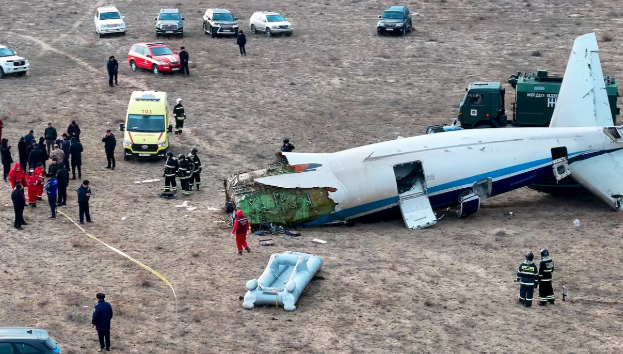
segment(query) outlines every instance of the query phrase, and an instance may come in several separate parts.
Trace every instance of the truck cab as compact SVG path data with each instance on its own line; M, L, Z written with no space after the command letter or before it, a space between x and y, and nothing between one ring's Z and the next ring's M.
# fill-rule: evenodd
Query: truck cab
M505 127L509 124L515 127L548 127L555 108L563 77L555 75L549 75L546 70L537 70L537 73L518 73L510 76L508 82L515 91L515 100L511 103L512 113L512 120L507 120L504 98L505 90L499 82L476 82L469 85L464 96L459 105L459 114L453 125L466 129L477 128L490 128ZM604 80L613 120L613 125L616 125L616 116L620 114L620 109L617 105L618 91L618 85L614 78L609 76L604 76Z
M505 94L505 90L499 82L476 82L470 84L466 89L466 93L460 102L459 109L458 121L461 127L468 129L473 128L491 128L505 126L507 119L504 100Z
M164 158L168 147L168 133L172 132L172 127L169 123L169 106L167 92L149 91L136 91L132 93L128 106L125 124L120 124L119 130L124 131L124 160L128 160L134 157L141 158Z

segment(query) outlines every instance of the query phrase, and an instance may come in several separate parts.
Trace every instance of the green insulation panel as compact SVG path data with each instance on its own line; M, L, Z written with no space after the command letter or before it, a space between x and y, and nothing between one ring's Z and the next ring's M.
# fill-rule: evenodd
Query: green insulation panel
M252 190L237 194L235 196L236 207L242 210L249 220L251 224L259 224L263 222L279 224L300 224L328 214L334 211L336 203L328 197L328 190L325 188L299 188L289 189L271 188L267 188Z

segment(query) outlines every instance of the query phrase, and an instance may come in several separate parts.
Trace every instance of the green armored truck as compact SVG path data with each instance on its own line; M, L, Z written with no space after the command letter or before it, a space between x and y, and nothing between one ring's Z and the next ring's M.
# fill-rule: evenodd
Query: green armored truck
M466 129L475 128L492 128L505 127L509 125L520 127L548 127L552 117L563 78L559 76L550 76L546 70L539 70L535 73L518 73L510 76L508 82L515 91L515 100L511 103L512 119L509 119L505 109L505 90L500 82L476 82L469 85L463 98L460 102L458 118L453 125ZM616 116L620 114L620 109L617 105L618 92L616 80L609 76L604 76L605 83L613 119L613 125L616 125Z

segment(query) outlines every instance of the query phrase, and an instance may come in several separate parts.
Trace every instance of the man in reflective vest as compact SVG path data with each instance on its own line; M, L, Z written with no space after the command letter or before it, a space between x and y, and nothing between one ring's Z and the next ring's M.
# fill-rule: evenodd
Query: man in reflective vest
M163 176L165 177L165 183L164 192L176 192L177 190L176 176L178 168L178 162L174 159L173 154L170 150L167 154L167 159L165 165L164 172Z
M250 254L251 250L246 241L247 234L250 229L250 224L248 220L244 215L242 210L237 210L232 231L232 234L235 234L237 249L238 250L237 255L242 256L242 252L243 248Z
M541 249L541 259L539 269L539 281L540 285L539 294L539 305L543 306L547 305L547 301L554 305L555 300L552 282L552 274L554 270L554 263L549 254L548 249Z
M182 100L183 99L180 98L176 99L176 104L173 109L173 113L175 118L176 125L175 126L175 136L178 136L182 134L182 131L185 118L185 112L184 108L182 104Z
M525 261L520 264L517 271L517 279L520 283L519 303L527 307L531 307L534 289L538 287L538 270L536 266L533 261L534 257L533 253L530 250L525 257Z
M188 157L190 162L193 164L193 171L191 176L189 180L189 188L191 191L196 184L196 190L200 190L201 180L200 175L202 171L200 158L197 156L198 150L197 148L193 148L191 152Z

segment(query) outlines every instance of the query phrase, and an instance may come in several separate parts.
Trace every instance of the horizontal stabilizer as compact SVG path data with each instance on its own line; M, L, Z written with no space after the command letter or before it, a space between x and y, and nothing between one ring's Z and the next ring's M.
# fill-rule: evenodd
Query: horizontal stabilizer
M623 149L615 152L608 153L570 164L571 177L586 188L593 194L603 200L615 210L623 210L621 201L623 200Z
M613 126L613 121L598 52L598 47L595 33L590 33L577 38L574 43L561 86L551 121L549 127L578 127L601 126Z

